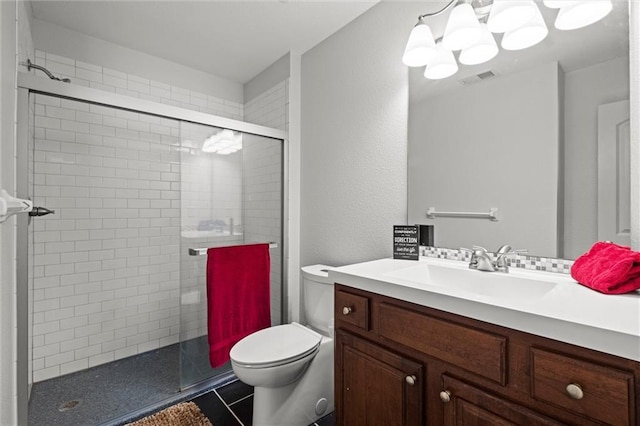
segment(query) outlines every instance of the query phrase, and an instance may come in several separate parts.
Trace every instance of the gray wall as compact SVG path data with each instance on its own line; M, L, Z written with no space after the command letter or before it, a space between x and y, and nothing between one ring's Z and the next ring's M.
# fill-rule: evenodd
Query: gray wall
M585 252L597 239L597 109L598 105L622 100L629 99L629 62L627 57L615 59L571 72L565 74L565 195L565 250L564 257L572 259Z
M406 223L407 135L408 71L400 59L408 34L420 13L424 13L424 3L380 3L302 56L301 213L301 264L324 263L336 266L390 256L392 252L392 225Z

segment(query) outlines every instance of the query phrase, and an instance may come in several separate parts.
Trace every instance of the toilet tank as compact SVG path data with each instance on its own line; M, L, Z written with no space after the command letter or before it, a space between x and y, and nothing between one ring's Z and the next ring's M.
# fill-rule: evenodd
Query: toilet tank
M330 335L330 328L333 328L334 298L334 288L333 283L328 276L328 269L333 268L330 266L320 264L302 267L302 282L304 305L304 309L307 325L325 335Z

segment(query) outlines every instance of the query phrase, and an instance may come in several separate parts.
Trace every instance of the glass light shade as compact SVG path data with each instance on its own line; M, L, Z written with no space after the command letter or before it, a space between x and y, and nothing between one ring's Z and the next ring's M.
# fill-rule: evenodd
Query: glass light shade
M456 6L451 12L445 30L442 43L445 48L449 50L460 50L465 48L476 42L480 36L480 25L472 6L467 3L463 3Z
M424 66L437 55L434 38L428 25L427 25L421 20L412 30L409 37L403 56L402 60L404 64L411 67Z
M503 33L519 27L528 21L533 15L537 9L535 2L531 0L494 0L489 16L487 24L490 31L496 33Z
M505 33L502 39L501 45L506 50L521 50L532 46L542 41L548 35L548 30L541 13L537 8L532 18L526 23L520 27Z
M558 9L572 4L577 2L581 0L543 0L543 3L546 7Z
M428 63L424 73L424 77L434 80L439 79L443 79L453 75L458 71L458 66L453 53L449 50L443 47L442 43L437 43L436 47L438 52L437 56L429 63Z
M462 50L459 56L459 61L464 64L469 65L474 65L486 62L488 61L497 55L499 50L492 33L488 29L487 24L483 23L481 24L481 35L479 40L473 45Z
M592 24L605 17L611 11L613 6L611 0L585 0L571 3L561 8L555 22L555 27L561 30L570 30L580 28Z

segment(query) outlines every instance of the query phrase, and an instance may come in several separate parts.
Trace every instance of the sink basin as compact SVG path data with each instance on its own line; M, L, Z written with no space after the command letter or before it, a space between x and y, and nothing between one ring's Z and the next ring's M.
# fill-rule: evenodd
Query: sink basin
M433 286L445 288L451 291L460 291L477 296L483 296L495 299L525 299L530 300L542 297L554 288L558 284L550 281L538 280L534 278L520 276L511 273L491 272L486 272L469 269L463 266L459 267L437 265L424 263L419 265L400 269L386 274L388 277L398 279L422 286Z

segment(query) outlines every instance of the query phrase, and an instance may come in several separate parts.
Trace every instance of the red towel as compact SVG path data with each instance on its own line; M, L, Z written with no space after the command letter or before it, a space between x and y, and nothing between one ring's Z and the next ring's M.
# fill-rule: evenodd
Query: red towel
M210 364L215 369L229 360L229 352L233 345L246 336L258 330L271 326L270 315L270 261L268 244L252 244L208 249L207 272L208 339Z
M631 292L640 288L640 252L636 252L627 247L608 242L596 242L588 252L577 258L571 269L571 276L580 283L602 293L611 294L619 294Z

